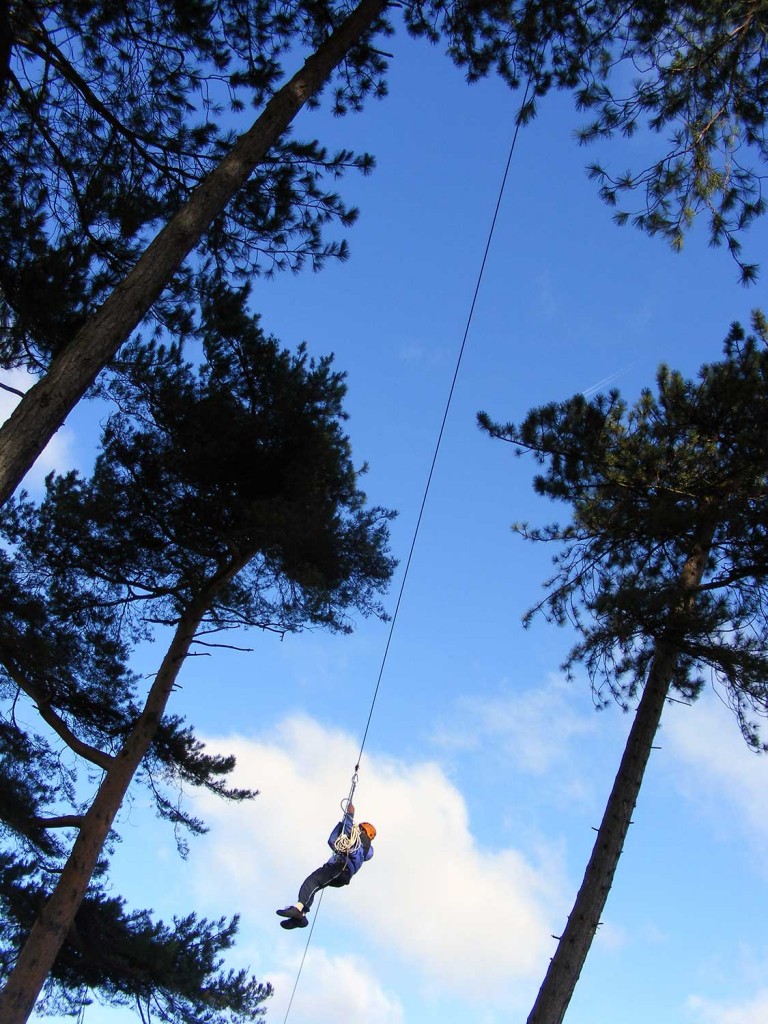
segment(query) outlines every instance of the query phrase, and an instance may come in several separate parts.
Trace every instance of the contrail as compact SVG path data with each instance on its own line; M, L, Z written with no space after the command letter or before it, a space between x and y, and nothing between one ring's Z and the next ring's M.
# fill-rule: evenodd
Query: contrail
M636 364L634 361L621 369L605 377L594 384L582 390L583 397L588 397L597 391L605 387L630 371Z

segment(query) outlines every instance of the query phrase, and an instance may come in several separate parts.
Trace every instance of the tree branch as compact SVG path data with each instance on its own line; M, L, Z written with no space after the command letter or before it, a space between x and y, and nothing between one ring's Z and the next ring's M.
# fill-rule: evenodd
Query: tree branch
M755 576L765 573L765 567L753 564L749 564L745 568L731 572L727 574L716 577L705 583L700 584L698 588L699 592L708 591L715 591L732 585L747 579L753 580Z
M82 815L62 815L57 817L47 818L36 817L32 819L34 825L45 829L54 828L80 828L83 820Z
M191 643L206 647L227 649L245 653L252 653L254 649L252 648L245 648L230 644L219 643L212 643L197 639L194 639Z
M2 664L11 678L16 684L35 704L41 717L75 754L108 772L115 759L112 756L81 740L74 734L67 724L52 707L49 699L40 688L29 679L19 668L5 657Z
M16 395L22 398L24 397L25 393L20 390L16 388L6 384L0 381L0 389L1 389Z
M172 169L170 165L155 158L149 148L152 144L152 139L141 135L131 130L124 125L93 91L89 85L48 37L38 30L41 45L36 45L32 38L26 38L25 43L30 52L44 61L49 61L56 69L80 94L89 107L95 112L133 147L141 152L145 160L163 174L168 174ZM194 182L199 182L200 178L179 167L172 170L185 178Z

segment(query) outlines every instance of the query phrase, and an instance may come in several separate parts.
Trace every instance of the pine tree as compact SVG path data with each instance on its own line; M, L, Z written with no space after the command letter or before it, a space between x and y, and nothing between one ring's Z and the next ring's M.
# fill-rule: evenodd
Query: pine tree
M160 297L186 259L205 236L209 251L203 250L214 266L204 287L223 279L219 263L242 258L235 272L243 275L254 267L251 250L258 249L266 214L275 213L271 233L284 235L291 216L292 184L279 203L256 183L239 197L244 208L228 238L216 229L232 201L239 195L258 166L267 160L299 110L309 102L350 54L349 85L340 87L340 96L355 102L370 87L371 61L376 69L377 59L364 42L379 21L387 0L366 0L335 28L333 17L324 17L321 37L328 36L291 79L271 96L250 129L232 144L214 146L214 156L204 161L204 171L180 205L176 192L171 198L174 206L162 229L133 264L126 277L112 289L100 307L82 323L82 313L65 327L65 334L44 377L27 394L0 432L0 471L9 487L2 499L9 497L45 444ZM84 262L88 257L75 246L74 279L66 284L76 302L83 291ZM162 211L149 212L146 203L137 217L139 227L151 218L162 223ZM315 187L311 172L304 176L304 192L312 199ZM169 324L176 333L185 316L176 309ZM316 231L305 218L298 231L312 236ZM117 243L126 241L119 216ZM68 244L61 260L69 267L71 262ZM42 242L46 258L52 255L46 241ZM25 287L22 295L31 302L30 288ZM12 180L6 182L11 189L19 186ZM182 108L190 101L185 94ZM338 205L331 196L331 209Z
M182 5L166 0L128 0L119 6L83 0L76 5L13 4L8 16L10 45L1 155L0 223L5 241L0 268L0 284L8 322L3 344L3 364L44 368L127 273L160 226L170 219L234 143L232 129L247 106L260 110L279 87L286 50L297 45L310 51L320 45L337 17L327 3L297 8L288 17L284 5L232 3ZM198 248L198 267L173 274L152 315L175 335L189 326L195 274L208 265L211 271L254 274L287 265L296 270L308 258L316 268L329 256L345 257L345 245L321 240L323 225L333 218L349 224L355 215L325 183L351 165L367 168L368 160L344 151L331 157L316 143L299 143L279 135L264 159ZM372 88L380 57L360 57L369 73L349 90Z
M136 0L117 6L83 1L74 14L51 5L11 5L8 60L0 54L8 156L0 159L0 219L8 258L0 259L0 287L6 359L46 370L0 433L0 503L8 498L52 435L136 327L148 319L174 335L195 333L197 293L214 279L251 277L267 260L294 265L347 254L345 247L321 241L321 228L329 219L354 217L337 196L324 193L319 180L351 163L367 170L371 159L344 152L331 157L317 143L293 144L285 134L297 111L331 82L334 112L360 108L366 96L385 94L385 59L369 40L390 30L388 0L365 0L352 12L328 2L305 3L287 12L283 4L196 4L193 12L170 0ZM740 234L764 208L760 186L765 155L765 3L664 3L659 0L584 5L573 0L508 0L502 3L415 0L396 6L409 32L444 44L470 80L496 72L513 88L527 87L519 118L527 121L550 88L567 88L593 117L581 134L584 141L642 129L670 135L648 170L612 177L597 164L592 169L607 202L616 204L623 193L638 189L648 200L633 221L679 246L687 227L699 212L709 216L712 241L726 243L749 281L757 269L740 258ZM248 101L263 112L236 143L217 122L219 101L239 111ZM277 88L285 60L297 49L312 55L288 83ZM644 70L623 96L616 92L626 66Z
M261 1018L273 988L250 977L246 971L222 970L223 958L235 943L239 919L209 921L190 914L169 924L154 920L150 911L127 911L123 899L105 894L101 882L106 866L102 864L71 925L36 1008L37 1012L76 1016L92 1001L89 992L97 993L100 1001L115 1006L135 1007L141 1020L160 1019L187 1024L229 1024ZM0 953L0 969L5 977L11 972L17 951L39 912L46 885L40 879L50 867L3 852L0 856L0 904L4 923Z
M550 622L575 625L581 637L567 658L566 668L585 663L598 701L614 698L628 710L637 705L630 734L579 893L528 1020L529 1024L561 1024L607 901L666 700L672 692L694 702L709 677L722 687L748 744L757 751L768 749L759 732L758 721L768 713L768 476L768 330L764 318L756 313L751 337L735 323L726 341L724 360L703 367L696 382L661 367L655 395L649 390L629 409L616 391L589 401L582 396L531 411L521 425L497 426L483 413L479 421L486 431L513 444L518 453L531 452L543 469L534 481L537 492L570 507L571 523L534 529L518 524L517 531L532 541L556 541L560 547L545 598L525 618L541 611Z
M244 975L222 975L216 957L232 940L232 926L186 918L171 930L107 897L98 874L103 871L117 812L134 778L147 784L161 815L196 833L205 827L173 799L179 784L204 787L226 799L243 800L254 794L226 786L233 758L208 756L188 725L167 713L167 703L189 651L231 628L254 627L283 634L314 625L334 631L350 631L349 613L384 615L377 595L387 586L394 565L387 552L389 511L367 507L343 427L345 382L330 361L282 351L246 310L247 292L220 288L204 298L202 334L206 361L195 371L177 350L137 344L117 366L111 387L118 411L107 421L93 475L49 477L44 502L12 501L2 515L3 536L9 548L0 615L0 691L7 706L0 738L10 756L2 760L10 797L0 809L10 844L0 882L11 925L4 933L6 965L12 940L31 927L0 997L0 1017L7 1022L25 1021L48 975L53 998L76 1001L83 986L95 986L103 999L159 1000L178 1023L251 1019L266 992ZM129 669L130 650L161 627L169 637L167 651L146 695ZM102 777L95 796L80 807L79 770L62 768L61 745L86 768L96 766ZM200 958L172 955L182 933L199 937ZM13 710L20 704L39 711L42 729L26 730ZM71 850L57 837L76 831ZM109 948L99 956L100 934L109 935Z

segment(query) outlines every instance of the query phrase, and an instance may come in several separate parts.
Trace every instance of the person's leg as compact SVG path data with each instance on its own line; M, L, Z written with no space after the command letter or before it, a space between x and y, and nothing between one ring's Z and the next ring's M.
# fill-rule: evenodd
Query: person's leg
M345 866L341 872L328 883L331 887L341 887L349 884L352 877L349 867Z
M309 875L302 883L296 903L276 911L277 915L287 919L280 924L285 928L306 927L308 923L306 913L310 908L317 892L328 885L344 885L348 880L348 871L345 864L341 863L326 863Z
M326 863L309 875L302 884L299 893L297 905L305 914L310 908L318 891L329 885L338 884L338 880L344 873L346 869L345 864L341 863Z

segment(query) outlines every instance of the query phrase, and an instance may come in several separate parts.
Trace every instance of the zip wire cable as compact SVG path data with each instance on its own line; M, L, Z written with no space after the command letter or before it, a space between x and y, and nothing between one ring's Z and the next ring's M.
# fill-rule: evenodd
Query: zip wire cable
M287 1021L293 1002L307 955L314 928L317 921L320 908L321 907L324 890L321 888L315 912L299 967L284 1019L283 1024Z
M483 254L444 411L436 442L418 515L404 570L366 723L346 803L351 803L358 780L358 774L379 691L413 556L421 525L457 382L492 241L522 120L518 115ZM320 896L283 1023L286 1024L303 969L322 900L323 890ZM525 107L531 82L529 76L520 109Z
M369 712L353 777L353 793L381 682L408 575L424 513L462 361L498 217L521 123L518 116L506 163L469 311L433 455L401 583ZM527 82L520 109L525 107L531 82L530 77Z

